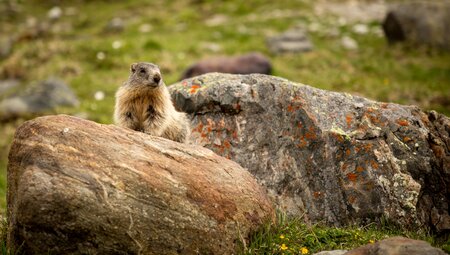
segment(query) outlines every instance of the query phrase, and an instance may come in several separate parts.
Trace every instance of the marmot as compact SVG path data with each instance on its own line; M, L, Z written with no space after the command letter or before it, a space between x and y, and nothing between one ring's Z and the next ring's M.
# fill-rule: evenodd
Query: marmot
M117 125L146 133L152 135L167 138L179 142L186 142L188 136L190 131L189 122L185 113L176 111L171 100L169 92L162 79L161 73L157 65L150 63L141 62L132 64L130 69L131 73L127 81L120 87L116 93L116 100L114 116L114 120Z

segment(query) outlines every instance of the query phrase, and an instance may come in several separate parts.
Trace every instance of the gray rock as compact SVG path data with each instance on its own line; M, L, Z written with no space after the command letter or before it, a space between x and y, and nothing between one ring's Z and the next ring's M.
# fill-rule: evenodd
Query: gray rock
M313 49L313 45L307 37L306 32L302 29L298 28L294 28L287 31L277 36L270 37L266 40L269 48L272 53L276 54L292 52L296 53L301 52L311 51Z
M392 43L400 42L404 41L421 45L426 45L440 48L450 50L450 1L417 1L415 2L407 2L395 5L391 7L383 23L383 29L388 41Z
M202 145L237 162L248 169L268 191L280 207L291 215L305 215L306 219L313 222L324 222L337 225L375 221L383 217L394 222L412 227L422 224L438 232L450 230L449 204L450 170L450 119L433 111L429 115L417 107L377 102L347 94L321 90L279 78L263 75L242 75L208 74L183 81L170 88L177 108L189 113L192 120L192 142Z
M7 79L9 80L4 80L0 81L0 95L1 95L5 95L8 91L12 91L13 89L17 88L20 83L18 80L12 79ZM0 100L2 97L0 96Z
M114 18L108 22L104 29L105 32L112 33L118 33L123 31L125 27L125 23L123 19L118 17L116 17Z
M41 117L27 122L18 128L10 150L8 166L8 247L15 250L19 247L22 254L234 254L239 240L244 240L264 223L273 220L275 215L272 205L262 188L250 174L236 163L219 156L204 147L183 144L110 125L103 125L74 117L61 115Z
M348 50L357 50L358 48L359 47L357 42L352 38L348 36L345 36L341 38L341 43L342 47Z
M393 237L375 243L366 245L355 249L344 254L347 255L445 255L446 253L440 249L432 247L430 244L424 241L410 239L403 237Z
M69 86L62 81L55 79L50 79L31 86L27 89L14 96L6 98L0 101L0 120L6 120L19 117L27 117L35 115L39 115L52 110L59 106L78 106L79 102L76 96L69 87Z
M218 57L206 59L200 61L187 68L180 79L184 79L192 77L211 72L215 72L237 74L248 74L255 73L266 74L270 74L272 70L272 66L270 60L261 53L252 52L247 54L228 57Z
M318 253L312 254L315 255L342 255L346 253L348 251L346 250L332 250L330 251L323 251Z

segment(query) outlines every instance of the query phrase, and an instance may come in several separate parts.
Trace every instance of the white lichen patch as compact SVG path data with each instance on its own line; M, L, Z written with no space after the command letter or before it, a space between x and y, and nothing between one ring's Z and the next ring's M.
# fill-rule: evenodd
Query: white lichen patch
M393 187L393 194L399 202L402 208L410 212L416 212L416 205L418 200L418 196L421 188L421 185L414 180L411 176L400 173L396 173L392 179L394 184Z

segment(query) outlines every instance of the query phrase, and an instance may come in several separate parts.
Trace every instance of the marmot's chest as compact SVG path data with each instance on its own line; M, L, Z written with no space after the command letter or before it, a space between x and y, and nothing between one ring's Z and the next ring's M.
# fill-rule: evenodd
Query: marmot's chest
M128 118L132 118L134 121L140 123L138 124L142 124L145 122L153 121L162 117L162 114L161 107L159 107L149 98L141 97L139 97L134 99L129 102L129 111L126 112Z

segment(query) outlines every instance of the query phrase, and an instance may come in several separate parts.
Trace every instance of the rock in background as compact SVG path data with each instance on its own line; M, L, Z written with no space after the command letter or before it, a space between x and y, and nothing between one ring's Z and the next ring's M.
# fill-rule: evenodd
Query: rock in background
M412 227L422 224L436 231L450 231L449 201L450 179L450 137L450 119L435 112L427 114L416 107L377 102L347 94L325 91L279 78L263 75L242 75L208 74L193 79L185 80L171 87L172 96L178 108L189 113L192 119L192 142L202 145L225 157L232 159L248 169L276 200L278 205L291 215L305 215L311 222L324 222L336 225L373 221L384 217L397 223Z
M405 41L417 44L432 46L448 50L450 50L450 2L446 1L420 1L418 2L408 2L392 6L389 11L383 23L383 28L387 38L390 43Z
M429 243L419 240L415 240L402 237L392 237L375 243L366 245L350 251L343 255L426 255L445 255L445 252L437 248L432 247Z
M300 28L292 28L283 33L279 35L267 38L267 44L270 50L273 54L290 53L294 53L310 51L313 49L313 45L308 38L305 30Z
M54 109L60 106L70 106L68 107L78 106L79 102L76 96L67 84L60 80L56 79L50 79L30 86L26 89L15 94L0 101L0 120L6 120L19 117L28 117L45 113ZM0 83L6 91L7 81Z
M254 73L267 74L271 74L272 66L270 60L266 57L260 53L253 52L247 54L229 57L220 57L205 59L198 62L187 68L183 73L181 79L184 79L192 77L211 72L215 72L235 74L249 74Z
M274 214L271 202L253 177L236 163L221 157L202 147L183 144L110 125L103 125L69 116L47 116L28 121L18 128L9 154L8 173L8 247L15 250L19 247L24 254L204 254L233 254L239 239L244 239L265 221L273 220Z

